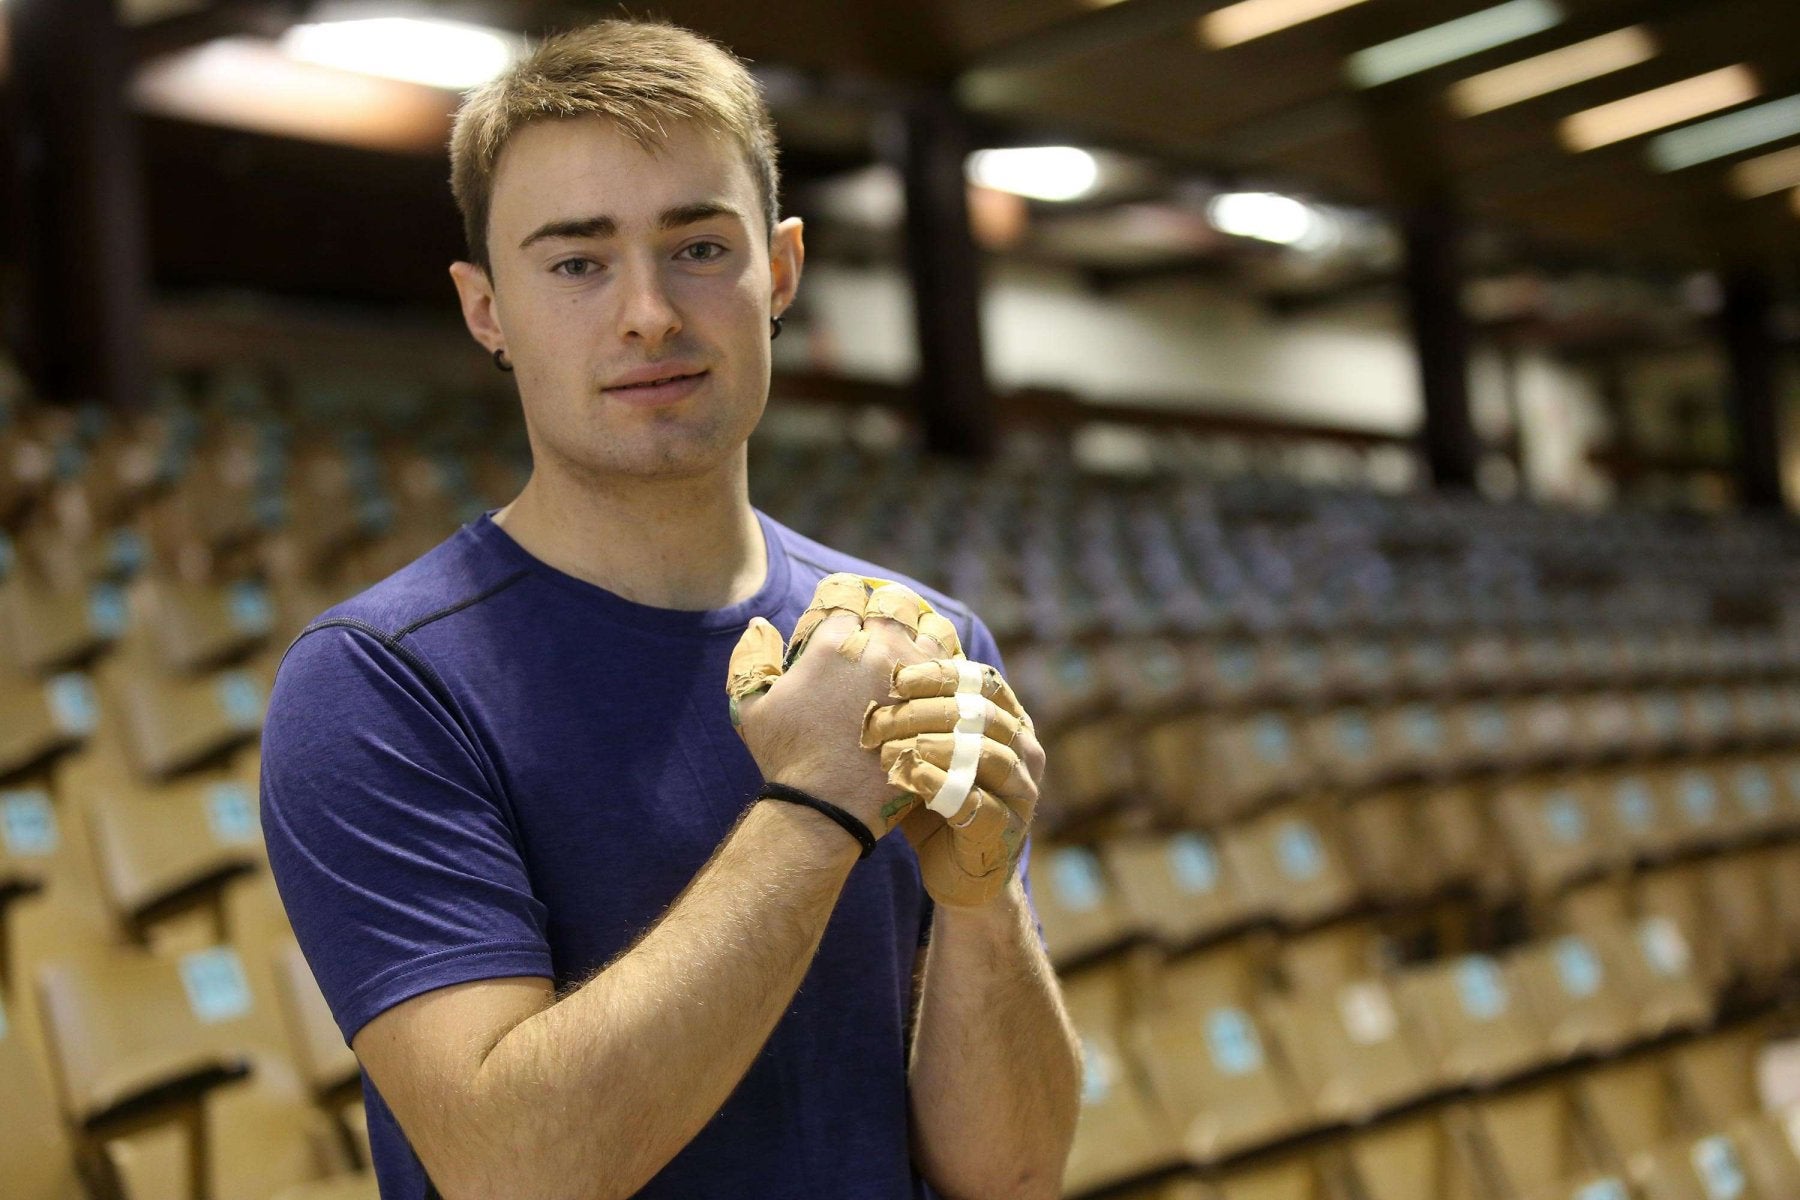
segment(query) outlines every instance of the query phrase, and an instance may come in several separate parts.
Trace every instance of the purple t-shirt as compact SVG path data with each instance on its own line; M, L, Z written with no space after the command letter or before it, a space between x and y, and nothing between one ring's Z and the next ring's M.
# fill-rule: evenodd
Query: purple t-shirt
M657 920L728 835L762 778L729 722L724 683L729 655L751 616L762 615L788 635L821 577L837 570L895 579L882 569L818 545L759 513L768 548L767 581L753 598L722 610L687 612L642 606L536 560L484 513L405 569L318 617L286 652L272 692L263 739L261 813L274 874L295 932L347 1041L383 1010L432 989L484 978L541 975L562 989L587 979ZM909 1160L906 1061L911 982L931 911L909 843L895 834L853 869L800 990L738 1088L704 1129L637 1195L649 1198L893 1198L930 1196ZM384 1200L422 1200L429 1186L422 1167L378 1092L365 1080L369 1132ZM970 658L999 665L991 634L966 608L929 589L918 590L957 625Z

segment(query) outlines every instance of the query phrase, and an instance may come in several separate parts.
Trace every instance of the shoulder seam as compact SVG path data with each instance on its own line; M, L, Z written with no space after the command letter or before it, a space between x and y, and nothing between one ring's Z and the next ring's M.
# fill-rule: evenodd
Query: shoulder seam
M511 574L486 589L458 602L419 619L401 629L393 635L396 642L403 639L424 626L454 614L496 594L522 579L529 573L530 567L520 567Z
M411 648L400 644L399 640L367 622L352 617L336 617L319 621L307 627L288 648L288 652L307 635L323 629L337 627L353 629L373 637L388 650L408 663L433 691L435 698L449 709L454 709L449 690L433 667Z

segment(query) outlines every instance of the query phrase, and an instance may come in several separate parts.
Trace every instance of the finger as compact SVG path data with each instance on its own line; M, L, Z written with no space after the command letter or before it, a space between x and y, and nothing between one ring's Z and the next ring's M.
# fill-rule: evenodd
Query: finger
M974 779L975 784L996 795L1009 799L1025 799L1036 787L1019 756L1013 749L982 737ZM879 749L884 770L888 770L905 755L910 754L947 772L955 765L957 739L954 734L922 734L915 737L883 743Z
M920 618L929 608L928 603L913 590L901 584L888 582L881 584L870 593L865 610L865 625L870 619L881 618L895 622L905 628L909 641L918 635Z
M1026 714L1009 685L994 667L961 658L941 659L900 667L896 672L891 694L903 699L943 696L966 693L984 696L1023 722Z
M864 749L877 749L883 742L930 733L953 733L966 721L965 727L1005 745L1011 746L1023 728L1018 718L978 696L964 695L870 704L864 719L861 743Z
M915 640L923 650L936 657L955 659L964 656L957 632L953 623L934 611L927 611L920 616L918 623L918 636Z
M926 799L926 808L942 817L951 837L951 856L962 873L978 878L1015 865L1023 844L1029 819L984 790L976 787L966 794L954 815L947 815L931 801L950 781L946 772L913 756L898 763L889 774L889 781Z
M847 573L833 573L821 579L807 608L796 623L785 665L791 665L823 622L837 612L847 613L854 617L857 627L862 623L869 588L862 577Z
M772 624L762 617L753 617L734 648L729 661L726 689L730 702L730 716L734 727L741 727L743 703L764 692L782 675L783 642L780 633Z

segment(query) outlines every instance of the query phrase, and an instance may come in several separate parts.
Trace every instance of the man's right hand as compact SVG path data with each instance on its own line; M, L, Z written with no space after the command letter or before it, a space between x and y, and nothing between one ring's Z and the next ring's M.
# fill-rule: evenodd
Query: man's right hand
M792 646L785 649L779 631L765 619L754 617L732 655L727 683L736 725L766 779L798 788L852 812L879 837L895 827L918 800L889 783L878 754L860 745L863 716L871 702L888 701L895 665L927 661L927 653L915 644L921 621L949 623L927 611L917 594L898 583L872 587L861 576L839 573L822 578L809 606L796 625Z

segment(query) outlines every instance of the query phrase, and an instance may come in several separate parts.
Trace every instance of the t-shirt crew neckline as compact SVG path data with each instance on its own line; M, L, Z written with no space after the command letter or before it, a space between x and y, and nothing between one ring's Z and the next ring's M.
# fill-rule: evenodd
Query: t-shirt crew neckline
M496 508L485 511L466 527L478 543L550 583L575 594L602 610L609 619L624 625L665 634L703 634L741 631L753 615L772 617L786 598L790 577L790 561L786 544L773 520L759 510L753 510L763 531L766 553L766 577L760 589L748 599L723 608L708 610L680 610L657 607L631 601L598 585L566 573L535 557L492 519Z

